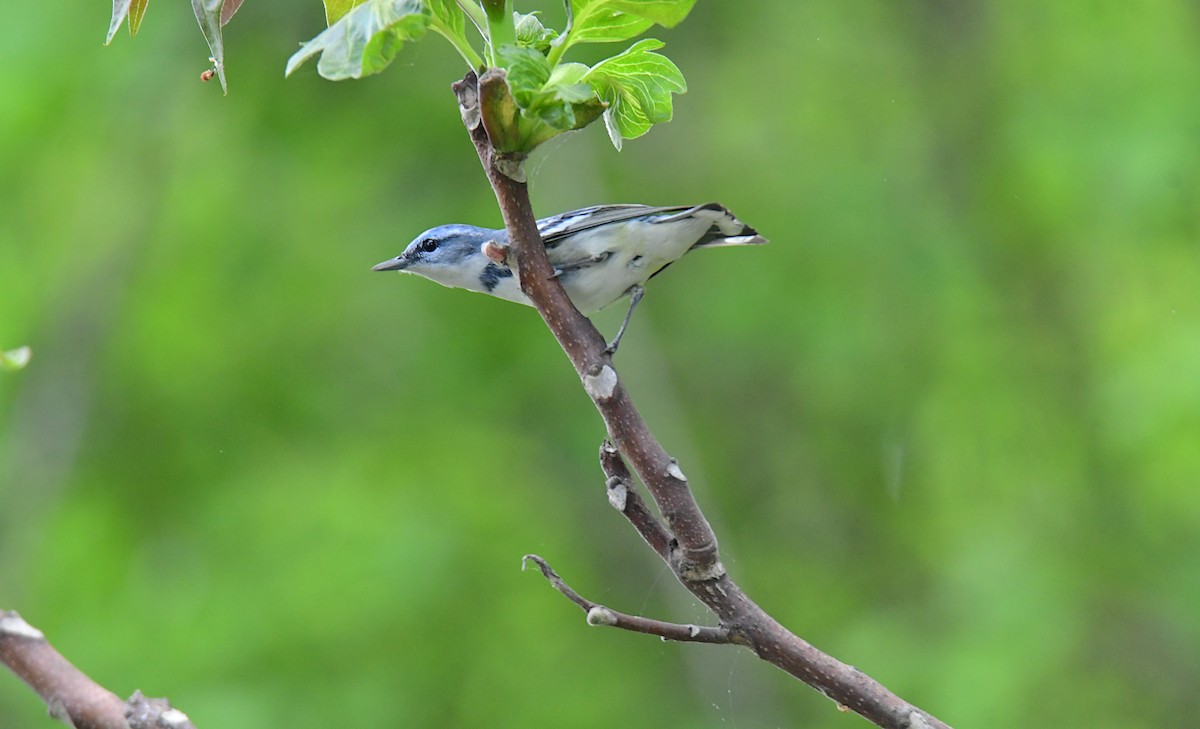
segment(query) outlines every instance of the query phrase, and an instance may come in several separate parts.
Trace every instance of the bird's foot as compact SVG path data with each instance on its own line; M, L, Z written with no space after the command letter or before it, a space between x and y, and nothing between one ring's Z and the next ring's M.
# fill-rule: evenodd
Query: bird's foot
M620 343L629 323L634 310L644 295L645 291L643 286L635 284L627 292L630 297L630 305L625 317L614 339L605 347L604 354L610 358L615 355Z

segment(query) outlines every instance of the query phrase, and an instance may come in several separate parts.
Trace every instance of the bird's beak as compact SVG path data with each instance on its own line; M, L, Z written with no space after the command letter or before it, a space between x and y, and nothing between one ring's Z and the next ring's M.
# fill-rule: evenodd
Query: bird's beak
M408 258L403 255L397 257L380 263L372 267L371 271L382 271L403 270L408 267L410 262Z

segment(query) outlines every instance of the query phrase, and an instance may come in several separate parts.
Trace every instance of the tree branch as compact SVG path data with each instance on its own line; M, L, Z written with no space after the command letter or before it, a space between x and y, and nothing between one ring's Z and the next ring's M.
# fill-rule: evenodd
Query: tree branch
M837 702L884 728L903 729L912 727L948 729L948 725L908 703L859 670L826 655L787 630L752 601L728 576L719 559L716 537L700 509L677 462L668 455L639 414L605 350L605 341L589 320L576 310L552 272L537 226L525 183L522 157L497 152L493 141L505 139L504 120L513 109L503 70L489 69L479 78L473 72L452 86L459 102L461 115L498 201L513 251L521 286L569 358L606 425L611 442L628 461L651 494L666 524L649 523L635 508L637 523L630 516L628 500L623 511L650 546L664 558L680 582L715 614L733 642L747 646L762 659L788 672ZM620 471L609 473L616 461L607 457L605 469L611 484ZM576 605L590 604L575 594Z
M27 623L14 611L0 612L0 661L31 687L45 702L51 716L76 729L195 729L185 713L171 707L165 699L148 699L137 692L126 702L95 682L73 665L49 644L41 632Z
M474 72L453 87L459 98L461 112L498 201L519 270L521 289L531 300L570 359L607 426L611 440L630 463L655 500L679 546L674 556L684 571L699 579L711 579L725 572L717 558L716 537L692 495L682 470L653 436L621 382L605 349L606 342L590 321L576 310L553 272L543 246L522 175L513 168L523 164L523 160L494 150L485 127L493 117L481 103L507 95L504 71L491 68L476 80Z
M735 635L726 628L671 623L648 618L621 613L583 597L568 585L562 579L544 559L537 555L529 554L522 559L522 568L531 560L537 565L544 576L556 590L585 611L588 624L595 626L604 625L629 631L659 636L664 640L718 644L735 643Z
M649 546L665 561L669 562L670 556L672 536L649 509L635 488L632 477L618 450L607 440L602 443L600 450L600 461L606 477L606 487L610 504L627 518Z

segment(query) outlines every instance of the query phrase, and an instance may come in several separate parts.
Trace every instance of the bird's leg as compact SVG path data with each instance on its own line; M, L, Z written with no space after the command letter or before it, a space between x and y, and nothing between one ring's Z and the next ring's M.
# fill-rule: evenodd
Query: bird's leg
M606 346L605 353L611 357L616 353L617 349L629 323L634 310L644 295L644 287L638 284L634 284L628 291L630 298L630 305L626 315L615 337L611 343Z

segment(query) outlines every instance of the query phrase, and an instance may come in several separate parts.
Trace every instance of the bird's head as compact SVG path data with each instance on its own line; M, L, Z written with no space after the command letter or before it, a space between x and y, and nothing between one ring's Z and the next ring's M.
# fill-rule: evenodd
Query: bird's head
M454 224L436 227L426 231L413 240L399 256L375 265L373 271L399 271L417 274L448 286L464 288L473 288L465 284L477 280L480 273L490 262L481 251L481 245L496 236L496 232L474 226Z

